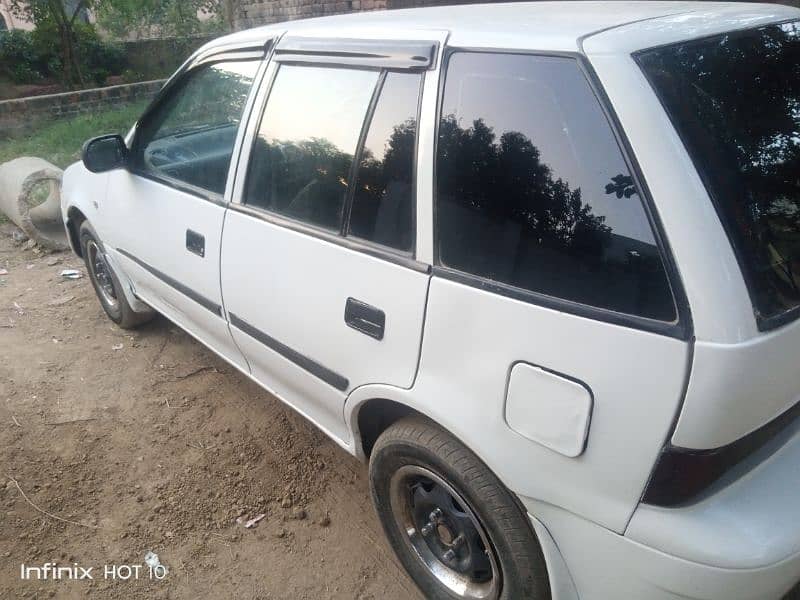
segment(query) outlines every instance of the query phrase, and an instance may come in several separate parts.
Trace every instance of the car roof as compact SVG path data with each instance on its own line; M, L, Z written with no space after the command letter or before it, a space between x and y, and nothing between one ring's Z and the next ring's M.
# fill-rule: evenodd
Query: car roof
M636 1L553 1L461 5L363 12L284 22L238 32L212 41L204 49L231 43L261 42L285 31L303 36L408 38L426 37L436 33L449 32L448 45L464 47L484 47L572 52L581 51L584 39L611 31L624 35L610 36L628 51L631 46L649 47L648 39L656 26L663 24L668 31L657 36L660 42L687 39L711 32L733 29L800 16L800 11L789 6L756 3L640 0Z

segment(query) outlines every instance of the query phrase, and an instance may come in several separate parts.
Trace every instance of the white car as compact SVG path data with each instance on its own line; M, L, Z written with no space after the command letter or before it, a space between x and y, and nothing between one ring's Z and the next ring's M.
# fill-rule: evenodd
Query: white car
M123 328L162 313L321 428L346 451L369 461L371 492L382 525L402 564L427 597L441 599L780 599L800 578L800 10L779 5L693 2L548 2L447 7L368 13L278 24L225 36L199 49L167 83L125 139L107 135L87 142L82 162L68 168L63 181L63 217L75 252L82 256L105 312Z

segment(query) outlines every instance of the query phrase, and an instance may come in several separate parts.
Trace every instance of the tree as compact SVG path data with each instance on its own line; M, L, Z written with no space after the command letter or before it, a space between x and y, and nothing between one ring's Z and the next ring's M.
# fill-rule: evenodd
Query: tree
M101 0L10 0L11 10L15 15L33 22L38 27L46 23L51 23L57 28L61 50L64 83L71 87L77 84L83 85L85 82L77 55L76 46L75 24L79 17Z
M96 0L96 13L99 25L113 35L119 37L128 37L132 35L151 37L181 37L201 32L210 26L217 29L223 24L221 17L232 22L234 7L234 0ZM211 15L211 19L203 20L198 17L199 14Z
M7 0L13 15L35 23L37 28L52 27L57 33L59 42L64 85L71 88L86 83L86 75L81 67L77 30L80 20L90 12L96 16L100 25L114 37L127 38L133 33L162 36L182 37L200 32L209 28L219 28L221 22L218 17L224 4L232 21L237 0ZM212 19L202 20L198 15L203 13L211 15Z

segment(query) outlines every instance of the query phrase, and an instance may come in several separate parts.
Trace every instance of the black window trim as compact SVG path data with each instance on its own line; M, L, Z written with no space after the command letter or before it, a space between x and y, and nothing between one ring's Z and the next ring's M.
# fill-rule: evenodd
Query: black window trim
M387 76L393 70L384 70L363 125L362 132L353 165L354 169L351 175L351 184L348 193L345 206L346 213L342 226L342 235L347 238L358 240L368 244L383 248L390 252L409 254L413 259L416 255L417 233L417 187L419 139L419 128L425 79L425 73L419 73L419 85L417 93L417 105L415 113L416 127L414 150L412 161L411 234L410 251L405 251L394 247L369 240L351 232L351 219L353 203L355 198L357 179L360 169L361 160L366 142L373 120L375 111L380 100Z
M227 204L227 208L284 228L326 241L356 251L423 273L431 273L431 265L416 259L417 227L417 171L419 140L419 131L416 136L413 161L414 169L412 191L412 251L405 251L349 234L349 222L354 192L353 168L357 167L382 89L387 74L393 72L407 73L412 72L421 74L417 103L417 124L420 120L425 77L424 72L390 68L379 68L367 65L308 61L301 63L281 63L275 60L276 66L268 81L263 81L261 85L266 86L264 99L260 106L253 108L251 118L255 120L256 133L262 122L274 85L282 64L293 66L375 71L379 73L359 134L345 200L342 223L338 231L324 228L260 207L247 205L245 196L248 170L256 140L255 135L249 147L246 162L240 159L236 177L242 177L242 190L240 200Z
M217 47L198 53L185 62L165 84L148 105L134 126L130 147L131 153L135 148L140 136L140 124L146 120L181 86L188 76L201 67L220 62L235 62L258 61L263 63L268 57L275 40L271 38L264 43L231 44ZM224 195L191 184L170 176L130 166L127 170L132 174L165 185L170 188L189 194L221 207L227 207L229 203L225 202ZM254 94L258 82L254 80L250 93ZM246 126L246 114L237 127Z
M662 224L640 166L613 107L597 75L587 57L580 52L527 50L496 47L445 46L440 67L434 139L433 182L433 275L513 299L575 315L686 341L693 339L693 327L690 308L683 284ZM440 122L444 99L444 89L450 58L457 53L472 53L516 55L567 58L574 59L586 79L606 118L636 187L662 261L676 311L676 320L668 322L598 307L529 290L468 273L444 265L440 262L438 237L437 164Z
M696 162L688 140L676 126L672 111L668 109L663 95L640 62L641 56L648 52L685 44L699 43L726 35L736 35L751 31L800 21L799 17L795 16L783 20L757 24L683 40L669 42L635 51L631 56L650 86L658 101L667 116L674 131L680 140L685 151L703 184L705 190L723 227L726 237L736 259L739 270L747 289L756 326L759 332L767 332L784 326L800 318L800 305L768 317L763 316L757 308L754 301L756 288L750 266L748 266L739 244L736 240L738 235L730 221L720 201L713 192L708 175Z
M382 93L386 79L387 74L386 70L382 69L376 83L361 126L348 176L348 188L346 192L343 208L342 222L340 226L340 235L347 238L350 228L350 221L355 194L356 182L356 178L360 170L360 163L363 153L365 143L378 101Z

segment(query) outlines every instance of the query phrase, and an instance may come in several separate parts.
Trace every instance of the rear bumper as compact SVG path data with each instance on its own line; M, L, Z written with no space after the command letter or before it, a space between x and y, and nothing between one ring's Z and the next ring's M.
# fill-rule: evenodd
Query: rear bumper
M617 534L569 513L552 507L539 512L538 519L556 542L546 554L548 565L555 560L562 561L567 568L555 573L549 567L554 600L615 600L621 598L636 600L780 600L800 579L800 553L774 564L752 569L727 569L690 561L660 551Z
M566 511L532 500L522 500L530 512L554 540L547 560L562 559L580 600L628 598L636 599L779 600L800 582L800 423L794 423L779 447L744 474L701 502L690 506L670 509L641 505L636 510L624 535L620 535ZM565 577L564 573L553 573L550 578Z

